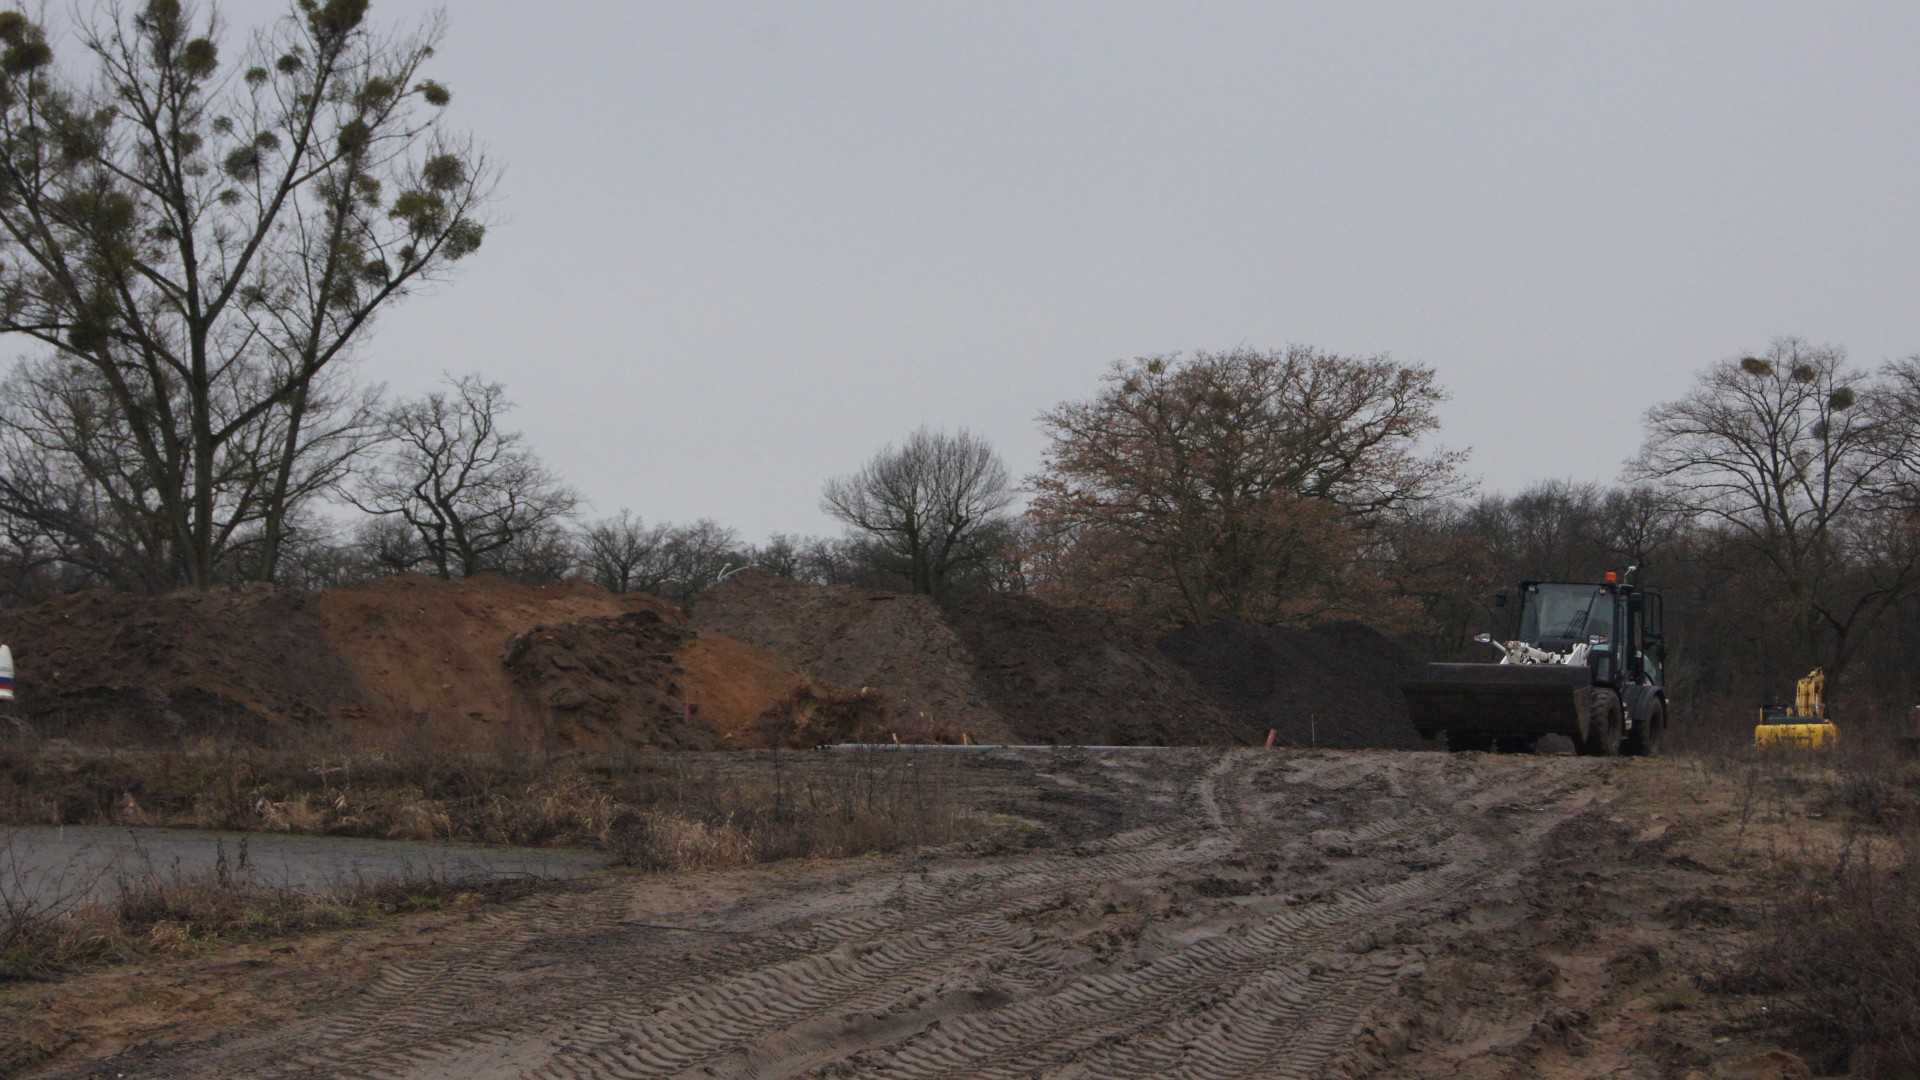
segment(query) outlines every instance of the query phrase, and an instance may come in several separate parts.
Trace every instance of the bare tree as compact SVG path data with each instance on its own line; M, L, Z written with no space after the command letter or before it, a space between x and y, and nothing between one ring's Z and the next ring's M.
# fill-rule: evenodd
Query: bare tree
M641 568L636 579L637 589L683 602L712 586L726 570L748 561L736 532L710 519L701 519L687 525L669 526L662 530L661 541Z
M392 516L376 516L363 520L354 531L352 545L359 559L373 576L414 572L428 564L429 557L418 531L401 518Z
M1080 602L1133 609L1170 619L1290 621L1365 614L1392 591L1378 567L1383 537L1373 527L1383 516L1464 491L1457 453L1423 453L1419 442L1438 427L1436 407L1445 398L1432 370L1379 357L1352 358L1296 346L1280 351L1146 357L1117 365L1091 400L1064 403L1041 417L1050 441L1041 469L1029 482L1037 493L1029 509L1035 540L1027 569L1047 590Z
M1906 418L1899 380L1847 371L1842 351L1787 338L1776 341L1766 355L1723 361L1707 369L1690 395L1649 410L1645 445L1627 470L1630 477L1659 485L1673 507L1716 523L1768 567L1787 609L1806 665L1822 665L1836 681L1854 653L1859 633L1920 585L1920 565L1904 535L1911 531L1911 513L1883 497L1897 488L1905 463L1913 459L1920 433Z
M821 508L878 546L914 593L944 596L958 574L987 560L992 553L987 541L1004 522L1003 512L1014 500L1010 476L996 452L982 439L963 429L951 435L920 428L899 447L882 450L860 472L826 482Z
M324 470L301 470L300 449L330 436L321 374L351 355L379 312L480 247L494 174L473 144L441 126L448 90L423 75L441 26L395 35L365 26L366 0L298 0L226 66L217 18L180 0L149 0L135 9L103 8L99 22L75 28L86 70L59 66L43 29L17 12L0 12L0 330L37 342L57 363L77 369L93 430L87 447L39 445L92 490L86 499L122 532L131 516L144 522L135 535L109 535L101 544L143 546L167 584L212 585L229 542L245 534L262 549L254 564L272 574L289 520ZM58 502L16 501L15 512L45 516L49 530L80 527Z
M616 517L593 522L580 530L579 545L587 573L592 581L611 592L624 593L634 590L637 581L665 540L665 529L661 527L647 528L640 517L623 508Z
M517 532L509 542L486 560L486 567L518 581L533 584L549 584L568 580L576 576L581 565L581 554L572 531L557 519L543 522Z
M742 554L748 563L787 578L799 578L802 572L805 538L782 533L773 533L765 544L750 549Z
M386 449L362 481L353 499L363 510L402 519L419 538L424 564L439 577L467 577L486 569L508 569L503 554L568 517L580 500L523 445L522 434L498 426L509 408L502 385L471 376L448 379L449 388L391 408L385 419Z

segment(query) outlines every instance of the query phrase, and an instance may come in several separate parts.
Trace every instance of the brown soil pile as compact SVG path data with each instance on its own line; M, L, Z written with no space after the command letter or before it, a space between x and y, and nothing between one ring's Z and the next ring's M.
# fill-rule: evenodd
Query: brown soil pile
M696 750L813 746L821 742L868 736L884 724L885 707L878 698L840 692L765 650L720 635L698 636L679 618L644 608L616 616L598 616L534 629L509 640L504 665L526 701L537 705L546 720L538 729L570 745L638 742L649 749Z
M311 596L259 587L232 591L141 597L96 591L64 595L30 608L0 611L0 639L13 647L19 695L12 712L46 735L63 735L82 728L119 740L208 735L256 739L287 725L321 725L362 695L351 668L322 643L319 614Z
M1412 728L1399 687L1402 679L1419 675L1424 666L1414 653L1366 626L1349 621L1297 631L1243 623L1223 623L1183 628L1161 639L1160 647L1233 713L1248 733L1263 739L1268 728L1277 731L1279 739L1290 745L1347 748L1433 749Z
M747 571L707 591L695 602L691 619L702 632L722 634L771 650L819 679L854 692L867 688L881 691L896 704L895 720L902 737L993 743L1029 741L1016 736L975 683L973 656L928 597L841 586L814 586L761 571Z
M362 713L347 716L383 730L397 723L443 735L486 732L502 736L511 728L535 724L546 710L520 692L526 678L517 680L502 661L511 639L541 626L555 626L590 617L610 617L645 609L669 618L675 609L649 597L617 596L587 585L525 586L492 574L454 583L412 574L385 578L361 587L324 591L318 601L324 645L337 651L352 668L364 693Z
M0 611L0 639L14 646L20 697L15 712L42 734L140 742L200 734L258 742L283 739L295 729L324 741L338 731L360 744L559 751L584 748L699 749L796 745L820 732L863 738L883 727L884 701L837 690L763 649L691 630L679 608L644 595L615 596L589 585L528 586L490 575L455 583L407 574L315 596L263 587L151 598L99 592L69 595L25 610Z
M452 583L410 574L313 596L264 588L149 598L86 592L0 615L0 638L16 649L21 715L46 734L86 734L138 741L206 734L264 742L297 731L327 739L337 730L361 744L548 752L614 749L707 750L892 739L1057 744L1257 744L1272 726L1290 743L1348 747L1422 747L1407 723L1396 683L1419 666L1406 651L1358 624L1297 633L1231 624L1178 632L1156 646L1147 630L1114 616L1015 597L967 597L942 609L925 597L843 587L819 587L752 571L708 591L691 616L652 596L614 595L584 583L528 587L493 575Z
M1104 612L1059 606L1024 597L980 596L957 600L945 608L947 621L974 656L974 683L1024 742L1106 745L1192 745L1248 741L1248 733L1187 672L1157 649L1148 629Z
M858 703L776 656L742 642L695 633L678 607L643 594L615 595L583 582L531 587L491 574L453 583L408 574L321 596L327 642L347 656L374 704L369 719L409 717L410 726L470 739L492 737L514 745L533 740L550 750L621 745L644 749L695 750L788 745L804 727L855 727L870 720L879 703Z

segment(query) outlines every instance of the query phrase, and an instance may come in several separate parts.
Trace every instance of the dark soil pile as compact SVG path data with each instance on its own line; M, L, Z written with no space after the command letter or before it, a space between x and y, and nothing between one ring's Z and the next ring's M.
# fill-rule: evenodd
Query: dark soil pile
M825 744L882 742L897 733L896 706L882 695L872 692L851 694L819 684L812 687L801 687L762 713L756 724L757 745L811 748Z
M1303 631L1225 622L1181 629L1161 639L1159 648L1188 672L1238 719L1249 734L1273 729L1284 743L1302 747L1432 749L1412 728L1399 687L1401 680L1421 674L1425 667L1414 653L1359 622L1330 624Z
M838 586L821 587L750 570L712 589L697 600L690 614L696 627L761 645L847 691L873 687L897 702L900 736L1028 744L1205 745L1252 741L1252 729L1221 708L1191 676L1157 649L1149 631L1111 615L1019 597L985 596L962 598L939 608L927 597Z
M662 749L709 750L720 748L717 731L692 716L676 678L675 656L691 633L656 611L643 609L614 616L594 616L555 625L543 625L509 639L502 658L504 668L526 702L540 707L553 721L544 726L569 744L635 741Z
M1023 742L1128 745L1226 744L1251 741L1250 727L1230 716L1193 677L1156 648L1150 631L1105 612L1059 606L1024 597L976 596L955 601L945 608L946 620L973 655L975 684Z
M583 582L531 587L491 574L453 583L405 574L355 589L330 591L320 598L327 640L353 665L369 695L371 725L395 722L465 740L563 750L617 746L670 751L793 745L788 737L801 727L853 723L835 711L866 715L877 703L848 705L849 697L762 648L692 629L680 608L645 594L615 595Z
M128 742L205 735L257 741L288 725L311 727L329 722L339 708L362 696L351 668L324 643L317 606L309 595L261 588L145 597L97 591L65 595L27 609L0 611L0 639L13 647L18 695L12 712L42 734L58 736L87 731Z
M841 586L815 586L757 570L739 574L699 596L691 611L692 622L704 633L722 634L769 649L821 680L857 694L863 687L881 691L895 704L895 725L902 738L991 743L1020 741L974 682L974 657L928 597Z

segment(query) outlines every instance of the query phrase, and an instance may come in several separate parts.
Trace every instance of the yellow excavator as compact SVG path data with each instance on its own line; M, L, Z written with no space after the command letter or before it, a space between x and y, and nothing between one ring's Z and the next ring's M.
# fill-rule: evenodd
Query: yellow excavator
M1798 681L1794 705L1764 706L1760 712L1760 721L1755 730L1754 746L1764 748L1777 746L1815 749L1835 747L1838 741L1838 730L1825 715L1823 669L1817 668Z

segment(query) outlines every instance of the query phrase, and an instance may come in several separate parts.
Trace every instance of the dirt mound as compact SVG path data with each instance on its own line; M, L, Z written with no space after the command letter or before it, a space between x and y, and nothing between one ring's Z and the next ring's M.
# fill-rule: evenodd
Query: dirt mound
M644 594L613 594L582 582L532 587L490 574L454 583L407 574L356 589L330 591L320 598L326 636L356 670L372 704L369 721L405 717L416 729L434 729L471 738L493 737L561 749L614 745L667 750L702 750L790 745L800 728L845 726L840 711L863 715L872 707L849 705L849 697L765 650L717 635L696 633L678 607Z
M692 609L692 622L704 633L722 634L769 649L818 678L849 691L871 688L883 691L895 705L896 724L903 736L958 739L965 735L977 743L1019 741L974 681L974 657L929 598L882 591L801 583L763 571L747 571L703 593Z
M257 739L284 725L312 726L330 721L338 708L358 700L361 692L351 668L324 644L317 607L309 595L262 588L144 597L98 591L64 595L30 608L0 611L0 636L15 652L18 691L17 714L44 734L61 735L84 729L122 740L202 735Z
M538 725L546 710L519 690L522 685L501 661L511 639L541 626L555 626L591 617L612 617L639 610L653 611L663 619L679 619L677 609L653 598L636 595L617 596L581 583L529 587L491 574L453 583L410 573L381 579L364 586L326 591L317 600L324 640L348 663L364 693L363 710L347 717L383 729L395 724L435 729L440 733L495 733Z
M568 745L638 744L650 749L693 750L812 746L862 727L880 728L885 710L879 699L838 691L764 649L718 635L699 636L681 620L646 608L615 616L597 616L534 629L509 640L504 665L526 699L547 713L542 730Z
M695 626L764 646L818 677L846 689L877 688L897 703L899 732L957 740L963 733L976 742L1063 744L1213 744L1250 740L1250 728L1235 723L1182 668L1160 653L1146 630L1104 613L1056 606L1024 597L980 596L955 600L942 609L926 597L839 586L813 586L763 572L747 572L709 590L690 612Z
M679 608L646 595L612 595L591 585L528 586L490 575L455 583L407 574L316 596L266 587L149 597L97 592L69 595L29 609L0 612L0 640L13 645L18 660L19 714L43 734L139 741L205 734L261 741L284 737L293 728L324 739L338 731L362 743L558 750L614 746L674 750L793 745L814 733L876 729L885 703L833 688L764 649L691 629Z
M500 665L518 693L498 700L508 710L532 707L547 723L536 723L537 730L567 747L612 742L629 742L666 749L715 750L719 741L711 727L694 719L681 694L675 657L690 635L687 629L656 611L643 609L612 616L593 616L555 625L541 625L507 640Z
M1192 745L1250 741L1247 725L1235 722L1186 671L1156 648L1152 634L1144 628L1104 612L1059 606L1025 597L981 596L958 600L945 607L946 620L974 656L974 684L1024 742L1126 745Z
M1410 654L1362 625L1334 625L1302 633L1228 624L1176 633L1156 646L1144 629L1114 616L1015 597L974 597L941 608L925 597L843 587L819 587L752 571L708 591L691 614L648 595L615 595L582 583L532 587L491 575L454 583L409 574L314 596L263 588L146 598L95 592L63 597L31 609L0 612L0 638L16 647L22 715L51 735L76 727L134 740L206 733L262 740L290 727L391 745L406 742L553 751L609 747L702 750L904 738L1003 743L1208 744L1259 742L1272 726L1290 743L1350 747L1423 747L1407 723L1396 683L1419 666Z
M1335 623L1300 631L1242 623L1223 622L1177 630L1160 641L1159 648L1188 672L1226 707L1252 735L1274 729L1290 745L1344 748L1433 748L1412 729L1399 688L1400 680L1420 674L1424 666L1414 653L1360 623Z

